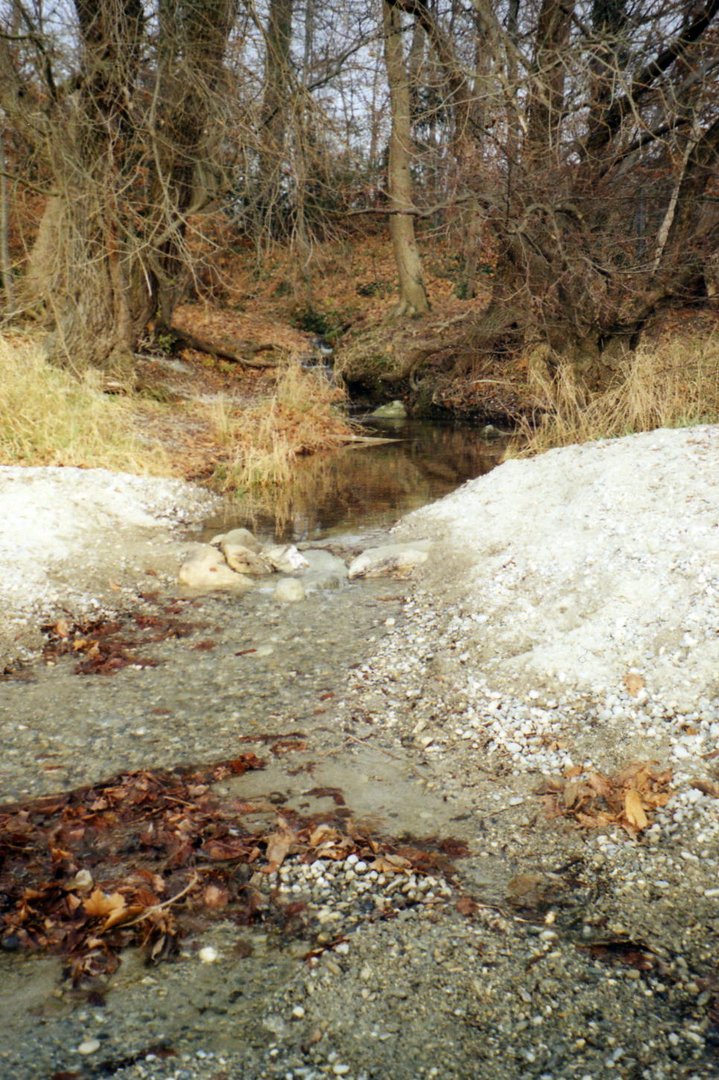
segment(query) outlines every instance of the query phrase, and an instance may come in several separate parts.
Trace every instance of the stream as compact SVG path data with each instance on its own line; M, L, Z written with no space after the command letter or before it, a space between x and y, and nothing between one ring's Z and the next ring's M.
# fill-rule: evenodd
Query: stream
M162 826L113 846L96 823L108 788L73 806L69 828L91 820L89 856L101 898L125 887L143 858L156 858L154 888L171 894L153 913L175 912L184 930L175 955L156 965L141 947L124 947L118 969L73 987L58 956L25 951L13 932L0 940L0 1077L10 1080L327 1080L605 1080L706 1080L717 1077L719 1034L714 861L694 855L677 812L671 837L656 844L612 830L605 838L548 813L546 780L531 762L522 768L490 744L500 693L490 693L477 713L467 710L467 645L450 603L405 579L383 578L316 590L299 603L278 604L267 584L242 595L191 594L179 587L147 593L121 627L137 660L111 675L77 674L77 655L49 655L2 685L5 735L0 769L6 801L70 791L130 772L192 765L189 786L170 790L169 818L179 832L205 812L211 829L221 820L200 801L206 792L232 824L218 839L231 847L237 835L260 852L256 860L214 854L200 842L177 867L161 845ZM503 447L466 428L409 423L382 429L399 440L303 463L295 484L270 507L233 505L204 525L203 538L246 524L264 538L323 547L348 559L382 538L399 516L497 464ZM602 738L591 701L551 707L551 739L563 729ZM74 918L80 886L63 879L65 854L52 833L53 888ZM524 723L539 707L530 693L519 713L510 706L505 723ZM249 753L265 767L227 770ZM21 819L7 852L27 841ZM108 790L124 800L129 787L122 777ZM269 834L281 845L281 857L269 858ZM672 902L679 883L688 883L682 904ZM120 866L121 884L100 877ZM208 885L187 894L190 876ZM103 926L91 946L102 956Z
M13 727L1 762L4 800L28 798L99 782L122 771L224 760L251 749L266 758L267 737L297 734L297 752L268 760L266 769L234 780L225 792L265 808L269 801L302 814L332 814L338 791L355 820L388 835L472 832L435 789L434 772L382 745L377 716L352 708L347 675L369 664L380 640L401 616L408 583L385 578L312 593L301 604L278 606L267 587L238 598L221 594L177 597L174 612L190 630L184 637L140 644L139 655L157 667L129 667L110 678L77 676L72 656L36 664L26 678L3 686L4 702ZM148 973L139 954L130 952L102 992L102 1008L89 1008L87 994L62 982L57 958L0 954L0 1002L6 1030L14 1032L14 1049L0 1047L0 1075L11 1077L124 1075L122 1070L147 1056L147 1047L171 1046L173 1055L244 1053L247 1024L257 1025L269 993L278 992L296 975L298 959L312 947L313 937L285 940L260 928L242 930L247 951L235 975L218 985L215 966L197 964L198 950L209 943L222 955L233 954L237 928L221 922L184 947L180 960ZM367 542L380 543L382 531L408 512L498 464L502 445L485 442L474 429L412 421L377 425L374 432L395 441L303 462L293 488L280 494L274 509L228 506L202 528L201 540L233 527L249 524L259 535L306 546L330 544L350 557ZM253 1040L253 1053L265 1052L268 1033L265 1025ZM85 1058L76 1047L98 1042L98 1048Z
M466 481L489 471L501 462L507 439L486 440L478 427L423 420L367 420L366 434L393 441L359 448L349 447L329 455L318 455L299 461L293 484L275 495L271 508L249 504L244 509L229 502L224 512L208 523L202 538L207 540L221 530L244 525L264 536L274 535L278 542L306 542L341 535L361 536L373 530L389 527L405 514L449 493Z

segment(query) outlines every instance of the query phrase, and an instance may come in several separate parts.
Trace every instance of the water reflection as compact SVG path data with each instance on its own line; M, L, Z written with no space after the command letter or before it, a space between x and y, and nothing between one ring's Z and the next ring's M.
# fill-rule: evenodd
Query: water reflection
M209 523L206 531L208 535L220 529L245 525L264 536L273 536L279 541L316 540L336 533L370 529L391 524L407 512L445 495L467 480L490 471L501 459L506 441L489 442L481 437L479 429L427 421L374 421L366 433L400 440L392 443L361 448L346 448L330 454L315 456L299 462L292 484L262 501L263 505L250 499L232 502L222 517Z

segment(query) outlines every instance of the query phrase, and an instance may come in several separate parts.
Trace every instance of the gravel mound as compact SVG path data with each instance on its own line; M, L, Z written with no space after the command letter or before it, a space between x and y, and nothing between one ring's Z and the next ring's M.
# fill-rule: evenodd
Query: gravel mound
M639 675L634 692L672 705L689 703L716 693L719 673L719 426L661 431L551 451L533 460L510 461L406 519L401 530L442 537L431 585L456 607L472 666L479 663L490 681L502 688L526 679L537 687L572 688L580 692L621 691L628 674ZM448 574L447 543L455 563Z
M200 488L175 479L146 478L99 469L52 467L0 467L0 597L5 624L0 634L0 662L36 647L35 631L39 621L56 616L59 608L75 617L98 611L106 604L116 608L124 590L149 567L163 568L162 545L169 531L207 515L217 500Z

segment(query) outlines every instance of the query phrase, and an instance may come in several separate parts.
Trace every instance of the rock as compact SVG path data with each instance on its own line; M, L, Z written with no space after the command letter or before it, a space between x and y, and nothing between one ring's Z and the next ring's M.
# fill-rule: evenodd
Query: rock
M262 544L247 528L236 528L224 534L219 534L211 539L211 544L222 547L223 544L232 545L239 545L253 552L258 553L262 550Z
M481 429L481 435L484 439L491 440L502 438L504 433L495 426L491 424L486 424Z
M506 887L505 895L508 903L514 907L527 910L536 909L541 909L550 905L556 896L558 890L557 883L541 873L527 872L518 874L511 878Z
M395 400L379 407L370 414L373 418L394 419L405 419L407 416L407 411L403 402L399 400Z
M78 1053L84 1055L90 1055L96 1052L100 1047L100 1041L95 1038L88 1038L78 1045L77 1050Z
M348 574L347 567L343 560L327 551L311 549L303 553L309 567L303 576L303 583L307 592L319 589L333 589L338 588L346 581Z
M282 573L293 573L308 569L309 563L294 545L269 545L263 549L263 557L272 568Z
M220 551L211 545L202 545L181 567L178 575L180 583L194 589L210 590L221 589L244 590L252 586L250 579L231 570Z
M414 541L415 542L390 544L368 549L352 561L349 567L348 575L351 580L364 577L375 577L393 574L403 577L427 560L431 542L426 540Z
M224 539L219 546L229 567L237 573L255 576L262 576L271 573L273 569L267 560L262 555L242 544L229 542Z
M306 595L305 588L302 582L296 578L289 577L280 579L274 591L274 597L278 602L287 603L294 603L304 600Z

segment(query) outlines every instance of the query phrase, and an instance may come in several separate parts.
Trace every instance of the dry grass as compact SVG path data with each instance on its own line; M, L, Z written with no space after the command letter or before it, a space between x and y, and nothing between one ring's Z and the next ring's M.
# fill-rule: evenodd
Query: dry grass
M171 471L166 456L158 446L144 441L136 426L129 400L122 397L112 397L102 393L99 373L89 372L82 378L51 366L45 360L41 347L30 338L0 336L0 364L2 368L2 391L0 395L0 463L7 465L45 466L54 465L101 467L143 474L165 474Z
M513 452L522 456L535 454L552 448L668 427L680 427L719 422L719 335L680 335L662 343L641 347L623 364L610 388L593 393L578 383L570 365L560 365L552 377L545 373L532 376L541 422L535 427L526 419L519 420Z
M216 440L226 450L226 458L216 471L213 481L223 490L258 491L288 484L292 477L294 465L299 457L335 447L351 432L351 427L341 408L345 400L344 392L331 384L323 374L302 369L298 363L290 362L279 372L273 396L241 411L232 411L224 401L211 405L211 418Z

